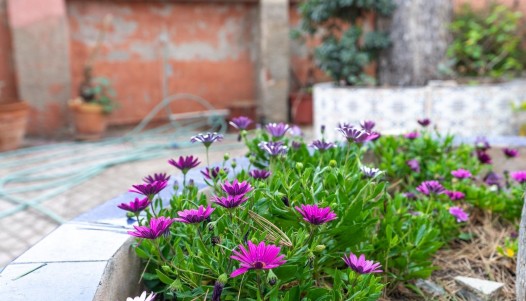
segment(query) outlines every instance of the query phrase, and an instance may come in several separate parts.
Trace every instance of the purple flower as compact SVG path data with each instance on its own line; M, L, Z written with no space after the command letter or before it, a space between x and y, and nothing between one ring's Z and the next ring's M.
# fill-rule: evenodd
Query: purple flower
M225 208L234 208L244 203L248 200L243 193L240 195L229 195L225 197L222 197L214 196L211 201Z
M301 147L302 143L298 141L292 141L291 144L291 146L293 150L297 150Z
M491 156L487 153L484 151L476 151L476 154L478 159L481 164L491 164L492 162Z
M267 270L276 268L287 262L284 259L284 255L280 255L280 247L273 245L267 245L263 242L260 242L257 246L250 241L248 241L248 248L246 248L242 245L239 245L240 252L236 250L232 251L234 255L231 258L240 262L240 268L239 268L231 273L230 277L233 278L245 273L249 270L255 269L259 270L263 269Z
M154 173L154 175L149 175L143 178L143 181L146 183L151 184L156 181L162 182L164 181L168 181L170 178L170 176L165 173Z
M403 136L408 139L413 140L419 137L421 135L418 132L415 131L408 133Z
M150 198L157 194L161 191L166 187L168 182L166 181L155 181L152 183L140 184L136 185L132 185L133 189L130 189L129 192L132 192L144 195Z
M380 169L368 167L366 166L361 166L360 169L365 178L373 178L377 175L383 172Z
M290 132L292 136L301 137L304 135L300 127L296 125L294 125L290 128Z
M249 175L253 178L257 180L263 180L268 178L271 174L271 172L270 171L262 170L253 170L249 172Z
M171 159L167 162L171 165L182 171L184 175L185 174L191 169L197 167L200 163L197 157L191 156L185 156L187 157L180 156L178 160L176 161L173 159Z
M249 118L245 116L242 116L234 118L229 122L230 125L239 130L246 130L248 127L253 121Z
M287 124L283 123L279 122L281 123L270 123L266 125L266 129L269 134L276 138L280 138L283 137L290 128L291 127Z
M497 174L493 172L489 172L483 179L486 184L490 186L496 185L496 186L500 187L500 182L501 178Z
M458 207L453 207L449 208L450 215L452 215L456 218L457 222L464 222L469 220L469 216L462 208Z
M508 158L514 158L518 156L518 150L516 149L508 148L504 148L503 151L504 155Z
M195 209L189 209L181 211L178 212L178 218L174 218L174 222L175 221L181 222L189 224L194 224L199 223L207 219L212 213L215 209L216 208L212 208L210 205L205 209L202 205Z
M452 201L463 200L465 198L465 194L461 192L457 191L445 191L445 193Z
M511 172L510 175L512 179L521 184L525 182L526 182L526 171L518 171L514 172Z
M267 152L270 156L274 156L285 155L287 152L288 148L282 142L278 141L279 142L260 142L258 146L263 150Z
M488 141L485 137L477 137L475 141L475 148L480 151L485 151L491 148L491 147Z
M220 174L220 173L222 169L225 174L228 174L229 171L228 168L222 168L218 167L208 168L208 167L201 171L201 172L205 178L209 180L213 180L217 178Z
M368 137L367 135L366 141L375 141L381 137L381 134L377 132L371 132L367 133Z
M409 192L402 193L403 196L408 199L416 199L416 195L414 193L410 192Z
M224 192L231 196L235 196L244 195L249 192L253 190L252 186L247 182L246 181L240 182L236 179L231 183L227 181L222 185L221 186Z
M340 124L337 130L341 132L348 142L355 141L353 142L360 143L365 142L369 136L369 134L362 130L353 127L348 124L344 123L345 124Z
M417 121L422 127L426 127L430 125L431 122L430 119L426 118L422 119L417 120Z
M331 148L335 147L335 144L331 142L326 142L323 140L314 140L309 146L321 152L323 152Z
M366 260L363 254L358 258L355 254L351 253L349 255L342 258L344 261L351 269L360 274L379 273L384 272L380 269L381 267L380 263L369 260Z
M375 126L375 122L370 120L364 120L360 122L360 125L363 130L367 132L372 132L372 131Z
M167 217L161 216L157 218L151 218L149 226L134 226L136 231L128 231L128 235L129 234L136 237L150 239L155 239L160 236L166 233L169 229L174 220Z
M427 196L431 194L441 194L445 192L445 190L441 184L437 181L432 180L430 181L425 181L420 184L416 189L418 191Z
M420 166L419 161L415 159L411 159L411 160L406 161L406 163L410 168L413 171L419 173L420 171Z
M150 203L150 201L147 197L143 199L135 198L135 200L127 204L125 203L121 203L120 205L116 206L121 209L135 213L139 212L147 208Z
M330 207L320 208L316 204L312 205L301 205L301 207L295 207L296 210L302 215L304 220L314 225L320 225L328 222L333 220L337 218L336 213L332 212Z
M219 142L223 139L223 135L219 134L215 132L211 133L212 132L209 132L205 134L201 133L192 137L190 141L193 143L198 142L199 142L203 143L206 148L207 148L213 143L217 141Z
M463 169L459 169L457 170L451 172L451 173L455 178L460 179L464 179L471 178L472 176L471 172L467 170Z

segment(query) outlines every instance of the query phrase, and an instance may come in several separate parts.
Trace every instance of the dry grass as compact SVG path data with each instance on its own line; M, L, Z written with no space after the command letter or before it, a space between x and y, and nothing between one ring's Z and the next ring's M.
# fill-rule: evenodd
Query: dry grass
M515 301L515 260L501 256L497 251L497 246L502 246L505 239L516 229L513 225L500 221L488 213L478 211L472 213L470 223L462 231L472 233L474 237L471 241L456 240L447 247L439 251L434 258L434 265L440 268L432 274L431 281L446 289L447 295L436 299L419 296L400 285L391 296L381 299L385 301L404 300L463 300L455 295L461 288L454 282L454 277L463 276L489 280L500 282L506 284L501 294L497 297L499 301Z

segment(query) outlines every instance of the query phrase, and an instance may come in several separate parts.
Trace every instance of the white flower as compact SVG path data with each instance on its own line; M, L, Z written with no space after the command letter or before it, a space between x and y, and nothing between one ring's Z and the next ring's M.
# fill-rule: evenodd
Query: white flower
M147 292L145 291L138 297L133 298L129 297L125 300L128 301L153 301L156 295L155 293L151 293L151 294L147 296Z

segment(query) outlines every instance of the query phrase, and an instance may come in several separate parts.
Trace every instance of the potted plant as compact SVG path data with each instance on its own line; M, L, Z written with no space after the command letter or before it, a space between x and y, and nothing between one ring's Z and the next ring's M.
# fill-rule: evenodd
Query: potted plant
M84 71L84 80L80 87L80 96L70 101L69 106L73 115L73 119L76 139L81 140L96 140L101 138L106 131L107 123L107 116L118 106L114 100L115 94L110 82L106 77L92 78L91 67L86 67Z
M28 118L29 107L27 103L22 101L15 101L11 100L3 101L1 87L0 85L0 151L4 151L17 149L20 145L25 135Z

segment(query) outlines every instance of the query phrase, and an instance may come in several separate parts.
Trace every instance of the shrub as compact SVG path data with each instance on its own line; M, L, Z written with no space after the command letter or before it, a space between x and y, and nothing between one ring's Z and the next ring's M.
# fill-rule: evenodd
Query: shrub
M343 83L347 85L354 85L372 82L372 78L366 75L364 68L378 57L379 52L390 45L389 39L386 33L375 31L364 32L362 25L367 17L374 13L385 16L390 15L395 8L393 0L360 1L338 0L329 1L321 0L308 0L301 3L300 10L302 18L301 29L308 34L313 35L318 32L323 32L323 42L315 49L315 57L320 68L335 80L337 84Z
M493 5L486 11L473 11L469 6L465 6L456 16L451 25L451 29L454 39L448 50L448 55L453 61L455 71L462 76L487 76L496 78L508 75L514 76L524 68L524 52L521 45L524 35L520 28L522 13L514 11L503 5Z

